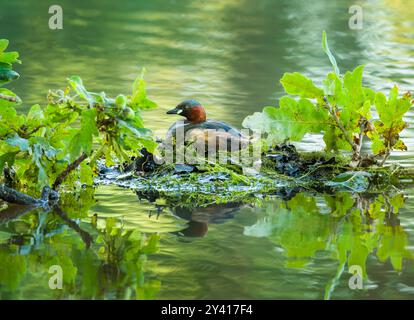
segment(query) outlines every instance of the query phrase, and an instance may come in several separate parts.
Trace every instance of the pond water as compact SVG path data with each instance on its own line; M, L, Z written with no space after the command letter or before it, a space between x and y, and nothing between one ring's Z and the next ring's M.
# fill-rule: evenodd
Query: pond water
M148 298L171 299L280 299L414 299L414 193L409 187L384 194L363 194L338 193L331 195L300 193L286 197L256 198L254 202L217 204L202 208L180 206L155 196L155 203L140 199L132 191L113 186L101 186L96 191L86 190L76 198L68 194L62 205L69 218L78 223L82 231L58 214L14 208L0 215L0 299L100 298L111 299ZM8 86L23 99L25 108L34 103L44 103L48 88L62 88L68 75L78 74L90 90L105 91L109 94L128 93L133 79L145 66L149 94L161 107L144 114L145 123L160 136L175 118L164 112L186 98L196 98L206 106L209 117L225 121L239 127L244 117L268 105L275 105L283 90L278 81L284 72L300 71L319 82L331 67L321 48L321 32L325 29L341 70L349 70L360 64L366 65L364 82L374 88L387 91L396 83L405 91L414 88L414 2L410 0L342 1L269 1L126 1L118 4L111 1L60 1L64 14L64 29L55 31L48 29L48 3L24 1L4 2L0 14L0 38L10 38L12 49L20 52L23 65L16 67L22 78ZM394 153L390 160L405 166L414 166L414 127L404 130L403 139L410 151ZM362 31L350 30L348 8L354 4L362 5L364 17ZM50 290L48 268L54 264L63 266L63 290ZM349 288L351 265L361 266L364 279L363 290ZM310 151L323 149L319 137L307 137L298 147ZM84 232L88 232L95 241L87 250ZM105 220L107 225L117 220L117 226L104 231ZM414 118L412 112L406 119L411 124Z

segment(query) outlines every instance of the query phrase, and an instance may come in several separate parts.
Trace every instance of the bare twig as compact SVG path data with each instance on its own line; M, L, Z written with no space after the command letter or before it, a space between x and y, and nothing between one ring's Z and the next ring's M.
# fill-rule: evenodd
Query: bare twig
M330 112L334 119L337 125L342 132L344 136L347 141L351 146L354 152L357 152L358 147L357 146L351 138L346 130L343 125L336 113L335 110L334 111L331 107Z
M383 159L380 163L380 166L383 166L389 157L390 156L390 152L388 148L386 153L387 154L385 154Z
M88 157L86 153L82 153L80 156L71 163L68 166L62 173L58 176L53 184L52 189L55 190L59 187L70 173L72 171L76 169L80 164L83 161Z
M357 151L356 160L359 160L358 165L359 166L360 166L363 160L361 154L362 145L363 145L364 132L366 128L366 123L367 123L365 118L362 118L362 120L360 126L360 131L358 137Z
M32 131L26 132L19 132L19 136L23 138L29 138L29 137L40 129L46 126L44 125L40 125L36 127L31 130Z
M4 185L0 185L0 199L1 199L10 203L18 204L23 205L27 205L42 206L44 203L42 199L40 199L34 198L28 195L11 188Z
M106 126L113 124L114 124L115 120L111 118L107 118L109 119L104 119L99 121L98 124L98 126L99 130L104 130Z
M364 132L366 128L366 121L364 117L362 122L361 120L361 122L359 135L359 139L357 147L358 152L360 155L362 147L363 143Z
M59 197L58 193L47 186L43 188L41 198L35 198L24 193L18 191L14 189L2 184L0 187L0 199L1 199L10 203L15 204L28 206L41 207L46 210L48 210L57 202Z

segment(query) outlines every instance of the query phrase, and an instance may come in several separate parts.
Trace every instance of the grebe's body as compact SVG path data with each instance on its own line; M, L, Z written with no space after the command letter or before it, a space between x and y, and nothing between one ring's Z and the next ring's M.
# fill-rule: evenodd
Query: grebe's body
M239 130L223 122L215 120L207 120L205 110L203 106L195 100L186 100L181 103L171 110L166 113L169 114L178 114L186 118L186 120L180 120L174 123L169 129L167 133L167 141L173 138L178 142L189 142L198 144L202 143L207 145L212 146L218 150L236 151L246 147L249 141Z

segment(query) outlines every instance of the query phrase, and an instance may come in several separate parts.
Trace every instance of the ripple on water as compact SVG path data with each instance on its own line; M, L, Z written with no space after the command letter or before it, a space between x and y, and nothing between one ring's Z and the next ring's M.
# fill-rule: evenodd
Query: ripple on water
M91 210L91 214L97 213L99 218L104 219L110 217L114 217L122 219L126 228L138 229L143 232L161 233L178 231L186 227L186 221L175 216L166 209L161 213L154 204L150 204L139 200L137 196L131 190L111 185L102 185L97 188L96 193L97 204Z

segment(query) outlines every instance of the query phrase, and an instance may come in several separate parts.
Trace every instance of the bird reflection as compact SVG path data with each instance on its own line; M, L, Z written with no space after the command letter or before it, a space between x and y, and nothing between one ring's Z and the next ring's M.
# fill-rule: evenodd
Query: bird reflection
M223 204L212 204L201 207L192 207L180 205L179 202L168 201L164 206L156 205L157 211L157 216L164 210L168 208L174 215L187 221L187 226L185 229L172 233L180 236L189 237L203 237L208 233L208 224L220 224L230 219L234 218L236 212L247 205L242 202L230 202ZM162 198L159 192L154 190L142 192L137 190L137 195L140 200L145 199L152 203L156 203L158 199Z
M179 206L171 209L175 215L188 221L187 228L178 232L177 234L187 237L203 237L208 233L208 224L217 224L222 223L230 219L234 218L235 213L241 209L246 204L239 202L232 202L224 204L213 204L206 207L201 207L191 208Z

